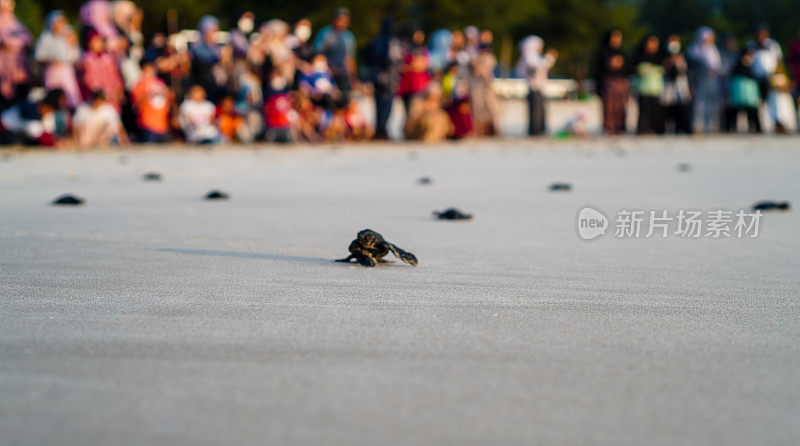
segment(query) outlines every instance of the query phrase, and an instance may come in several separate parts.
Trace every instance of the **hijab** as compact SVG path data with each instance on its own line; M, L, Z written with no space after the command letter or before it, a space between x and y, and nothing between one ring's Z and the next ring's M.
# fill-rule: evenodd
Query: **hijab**
M721 67L721 56L716 46L712 43L708 44L703 41L707 38L714 35L713 30L707 26L702 26L696 31L694 39L688 50L688 54L690 58L699 63L706 68L718 71Z
M87 26L93 28L101 36L105 39L116 38L119 34L111 19L111 8L109 3L104 0L91 0L82 6L79 13L81 21Z

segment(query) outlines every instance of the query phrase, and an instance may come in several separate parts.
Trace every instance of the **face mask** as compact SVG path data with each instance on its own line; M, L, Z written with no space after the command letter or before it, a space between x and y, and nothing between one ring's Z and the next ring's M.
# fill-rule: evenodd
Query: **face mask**
M300 26L295 30L295 34L298 39L303 42L305 42L309 39L311 35L311 31L310 27L306 26Z
M321 72L326 72L328 68L326 63L324 62L318 62L313 64L313 67L314 71Z
M253 31L254 27L254 20L247 17L242 17L238 22L237 26L240 31L245 34L248 34Z
M681 46L679 42L675 41L670 41L668 44L668 51L672 54L677 54L680 50Z

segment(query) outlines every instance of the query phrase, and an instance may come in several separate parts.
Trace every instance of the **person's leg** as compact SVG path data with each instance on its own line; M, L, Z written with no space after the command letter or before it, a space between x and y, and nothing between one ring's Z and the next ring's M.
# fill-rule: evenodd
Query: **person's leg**
M666 130L665 113L665 108L658 96L654 100L654 129L655 133L661 135L665 134Z
M664 125L665 133L677 133L676 108L676 104L670 104L663 107L663 121Z
M732 106L726 106L723 113L723 118L721 126L721 131L729 133L734 133L738 132L738 122L739 108Z
M648 132L647 126L648 116L649 113L647 99L643 96L639 96L638 101L638 109L637 126L636 133L640 135Z
M535 92L532 90L530 88L527 96L528 114L528 136L532 136L536 135L536 115Z
M151 144L162 143L166 142L166 134L159 134L146 129L141 129L140 132L141 142L147 144Z
M692 134L691 104L690 102L686 104L680 104L676 106L677 108L676 126L677 132L687 134Z
M545 134L545 118L544 97L540 91L531 91L529 94L529 135L533 136Z
M762 133L762 130L759 113L759 109L756 107L747 107L748 128L749 132L754 133Z
M388 131L387 126L391 111L393 96L392 91L383 87L377 87L375 91L376 113L376 138L381 139L388 139Z
M537 121L538 129L540 134L545 134L547 130L546 125L546 101L544 96L541 91L536 91L537 113Z
M402 95L402 99L404 106L406 117L407 118L409 116L413 99L413 95L409 93L406 93Z

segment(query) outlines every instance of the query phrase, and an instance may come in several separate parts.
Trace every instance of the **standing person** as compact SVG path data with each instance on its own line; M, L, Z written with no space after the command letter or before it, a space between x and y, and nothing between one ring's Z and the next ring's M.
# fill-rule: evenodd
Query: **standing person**
M737 132L739 114L744 111L747 116L749 133L761 133L762 129L759 114L759 107L761 103L760 91L758 82L753 75L752 69L755 52L755 46L751 41L742 52L736 62L732 71L727 89L728 94L724 129L729 132Z
M15 5L15 0L0 0L0 104L3 108L12 105L17 85L28 83L29 77L25 64L25 58L26 48L32 43L32 36L25 26L18 21L14 13Z
M730 94L729 88L731 85L731 78L741 56L737 39L731 34L726 34L723 39L723 45L720 46L720 54L722 62L722 66L720 79L722 95L721 104L721 108L723 112L720 124L720 130L723 132L729 132L727 126L729 122L728 116L736 106L729 102Z
M424 44L425 34L421 29L416 29L411 32L410 40L405 44L403 58L403 64L400 70L400 76L398 88L398 95L402 98L405 108L406 118L410 112L411 104L414 99L425 92L431 79L429 72L430 64L430 54Z
M219 22L217 18L210 15L206 15L201 18L198 24L198 30L200 33L200 41L191 47L190 53L191 57L191 77L193 83L202 87L205 93L212 102L216 100L222 93L222 89L218 86L214 73L214 67L220 62L221 54L221 46L217 41L217 36L219 29Z
M118 30L123 41L123 50L119 56L120 69L126 84L128 91L134 87L141 73L141 61L144 57L144 38L141 29L143 15L143 11L136 6L133 1L127 0L115 0L112 4L112 16L114 24Z
M546 121L545 98L543 94L543 89L546 83L549 71L557 59L557 52L551 49L543 55L544 42L540 37L531 35L525 38L520 43L520 59L516 69L517 75L527 79L529 90L527 98L529 118L528 135L535 136L544 134L546 130Z
M794 108L787 93L790 88L783 63L783 55L780 45L770 37L769 28L765 25L761 25L757 31L755 37L756 49L753 60L752 72L759 83L762 97L766 102L769 116L774 124L776 133L785 133L789 122L794 121Z
M70 28L62 11L54 10L49 13L45 22L45 29L37 42L35 50L35 60L44 65L44 84L46 89L50 91L58 89L62 90L66 96L70 108L75 109L82 101L81 94L76 75L74 65L80 58L80 50L76 34Z
M314 52L309 42L312 32L312 26L310 21L306 18L302 18L295 23L293 33L287 37L287 43L297 59L298 66L303 69L305 65L309 64L314 54Z
M466 48L466 42L464 33L460 30L454 30L452 37L452 45L451 50L454 60L458 67L458 75L463 78L469 76L471 69L470 65L472 60L472 57Z
M796 104L800 104L800 29L798 29L798 34L796 39L790 44L788 55L788 62L791 70L792 80L792 87L794 99Z
M91 92L100 90L104 92L103 102L107 102L117 110L121 111L121 105L124 98L124 84L115 58L106 51L104 37L93 31L89 36L89 51L84 54L80 64L82 75L82 82L86 90Z
M662 64L662 58L659 39L654 35L648 35L641 43L634 61L636 73L636 90L638 97L639 113L637 127L637 134L660 134L664 132L664 124L661 100L664 89L664 78L665 70Z
M497 62L492 48L493 36L490 30L483 30L479 36L479 49L477 55L472 63L472 75L469 80L470 91L469 95L472 103L473 125L475 134L481 136L496 135L499 131L497 120L500 114L500 105L492 88L494 77L494 72Z
M601 99L603 108L603 128L605 133L609 135L617 135L625 132L626 124L626 111L628 99L629 87L626 75L626 59L621 49L623 34L618 30L611 30L604 35L595 62L596 75L595 77L597 92Z
M664 106L664 112L665 130L677 133L689 134L692 132L691 125L691 93L688 74L688 64L681 50L681 41L679 35L673 34L668 37L666 47L667 54L664 60L665 76L664 94L662 96L662 102Z
M692 115L693 119L693 131L707 133L718 129L722 92L721 86L722 64L721 56L715 42L715 33L710 27L704 26L698 29L693 42L688 49L688 54L690 65L690 78L692 82L694 94Z
M345 8L337 8L334 14L332 25L326 26L320 30L315 39L312 47L315 52L325 55L337 87L343 93L339 104L342 108L349 103L351 87L356 76L355 52L356 48L356 41L352 32L348 29L350 24L350 11Z
M234 55L237 59L246 57L248 53L250 44L250 38L255 29L255 14L251 11L244 11L237 21L236 28L230 32L231 44L234 50Z
M378 36L369 44L366 54L366 63L373 86L375 105L375 138L385 140L389 139L387 126L391 111L394 98L394 94L398 87L400 66L402 62L402 52L399 41L393 35L393 20L388 17L383 19Z
M81 6L79 14L83 26L80 31L80 38L85 50L89 50L89 43L92 35L98 34L104 39L107 51L117 56L124 51L126 46L124 38L120 35L119 31L112 21L111 12L111 5L105 0L91 0Z

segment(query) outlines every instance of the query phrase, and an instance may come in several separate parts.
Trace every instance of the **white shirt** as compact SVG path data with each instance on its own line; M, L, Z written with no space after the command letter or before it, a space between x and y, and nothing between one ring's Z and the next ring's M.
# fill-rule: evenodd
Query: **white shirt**
M187 99L181 105L179 109L179 120L188 142L197 143L205 140L214 139L219 136L219 132L213 123L216 111L214 105L208 101L197 102Z

